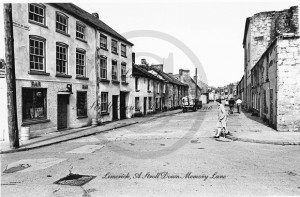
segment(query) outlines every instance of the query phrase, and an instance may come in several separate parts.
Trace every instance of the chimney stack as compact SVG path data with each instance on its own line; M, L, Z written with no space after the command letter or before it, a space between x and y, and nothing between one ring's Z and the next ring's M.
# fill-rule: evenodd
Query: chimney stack
M141 59L141 64L143 65L147 65L146 59Z
M96 12L91 14L93 15L93 16L99 19L99 14Z

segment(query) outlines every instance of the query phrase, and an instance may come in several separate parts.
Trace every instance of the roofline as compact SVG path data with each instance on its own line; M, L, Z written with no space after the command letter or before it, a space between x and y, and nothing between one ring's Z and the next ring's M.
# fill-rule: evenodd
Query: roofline
M101 28L102 27L97 26L88 20L87 20L84 18L80 16L74 14L70 12L70 11L59 5L61 3L46 3L53 6L57 8L59 8L65 11L69 14L76 18L78 18L83 21L85 22L96 29L96 30L100 30L104 32L112 37L117 38L122 41L127 43L128 44L132 46L133 46L135 45L127 40L124 40L124 39L120 37L115 37L117 36L113 35L110 33ZM71 4L72 4L72 5L77 7L86 12L93 17L94 17L93 15L76 5L72 3L68 3ZM109 28L109 26L105 23L105 26L106 24ZM98 19L99 21L101 20L99 19ZM104 23L103 20L102 22ZM113 29L112 27L111 29Z
M246 19L244 33L243 44L243 48L244 48L246 40L247 34L249 27L251 17L247 17Z

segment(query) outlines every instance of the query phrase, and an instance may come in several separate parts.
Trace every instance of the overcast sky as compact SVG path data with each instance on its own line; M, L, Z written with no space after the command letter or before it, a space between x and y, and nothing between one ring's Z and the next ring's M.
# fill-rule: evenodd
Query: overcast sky
M95 1L70 1L89 12L98 12L101 20L121 34L136 30L152 30L164 33L176 38L187 46L199 59L205 72L198 73L198 76L204 80L206 74L208 82L208 85L221 86L240 80L243 74L243 50L242 43L246 18L263 11L267 11L287 9L292 6L299 5L299 1L291 0L245 1L241 0L237 1L225 1L217 0L205 1L183 0L122 0L99 0ZM190 59L186 55L184 49L176 47L174 44L162 39L147 37L140 37L138 38L131 38L128 40L134 43L133 51L137 53L142 52L147 52L163 58L167 58L169 53L173 53L174 59L174 73L176 74L180 68L191 70L191 75L195 74L195 67ZM151 63L161 63L150 57L144 57ZM1 55L3 56L3 47L0 48ZM141 57L137 58L138 63ZM0 9L3 10L2 5Z

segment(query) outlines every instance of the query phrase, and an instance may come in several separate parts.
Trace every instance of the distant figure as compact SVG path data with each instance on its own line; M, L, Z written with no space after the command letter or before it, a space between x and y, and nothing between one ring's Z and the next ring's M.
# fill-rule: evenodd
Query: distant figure
M237 110L239 114L240 113L240 109L242 101L239 97L236 102L237 106Z
M213 137L218 138L219 138L220 134L221 134L222 130L224 130L224 134L227 135L231 134L230 133L227 129L227 116L225 108L221 103L221 99L217 99L216 102L217 100L218 108L218 118L217 127L218 127L216 135Z
M233 112L235 101L232 97L229 101L230 113L231 114L233 114Z

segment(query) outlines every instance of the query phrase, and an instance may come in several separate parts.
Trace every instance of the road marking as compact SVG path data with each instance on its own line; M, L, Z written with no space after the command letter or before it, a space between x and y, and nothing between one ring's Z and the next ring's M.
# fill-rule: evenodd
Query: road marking
M83 146L79 148L72 150L66 153L73 153L77 154L86 153L92 153L98 150L99 150L105 146L103 145L87 145Z
M16 162L14 162L8 165L7 168L8 169L22 165L28 165L31 166L23 170L17 172L29 172L33 171L42 170L57 164L62 162L66 160L65 158L43 158L41 159L30 159L20 160Z

